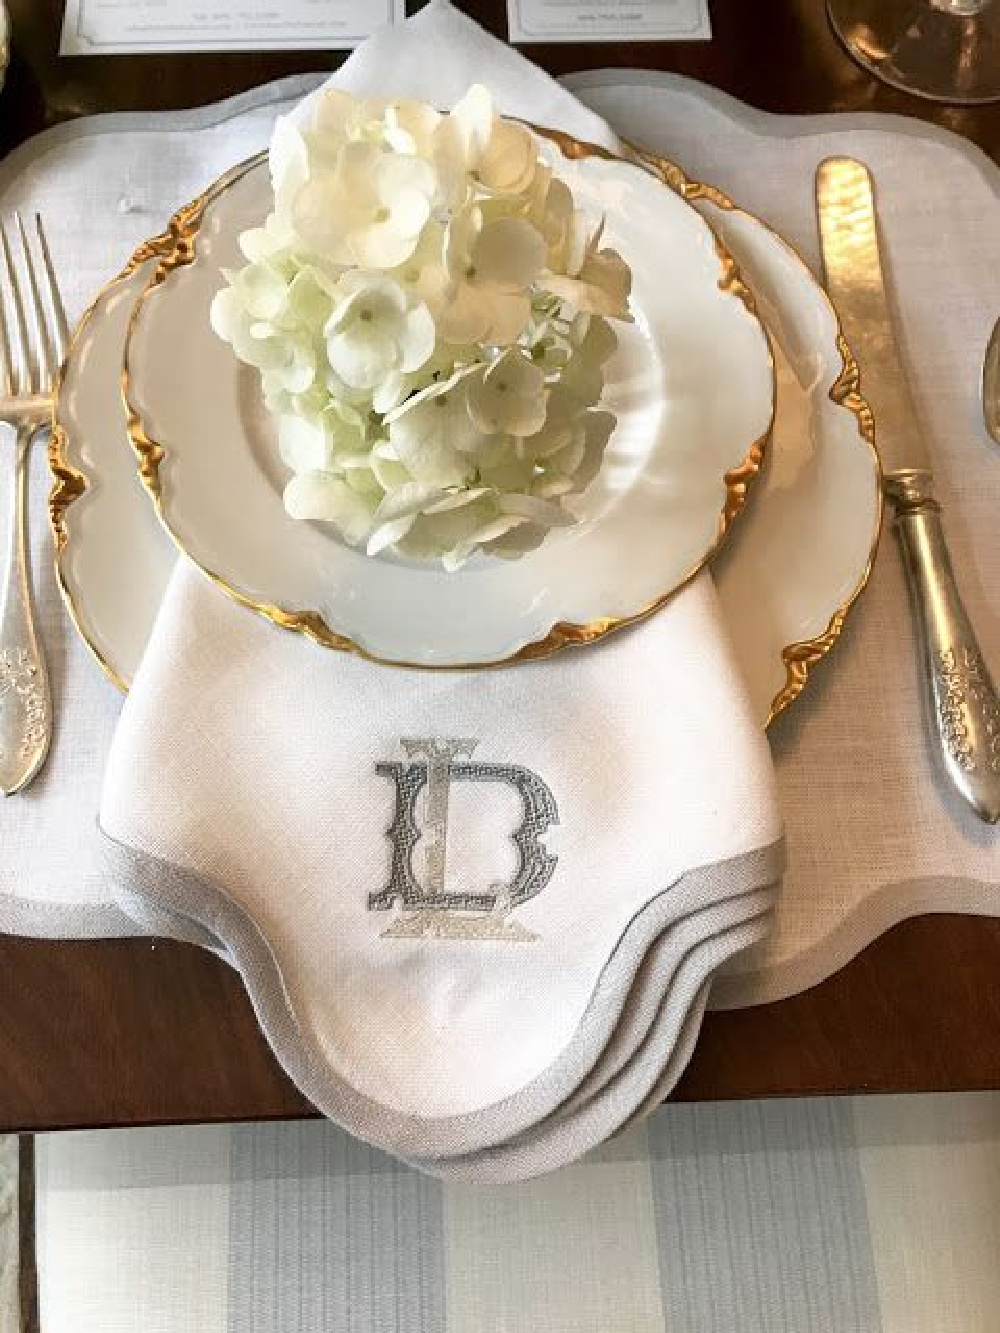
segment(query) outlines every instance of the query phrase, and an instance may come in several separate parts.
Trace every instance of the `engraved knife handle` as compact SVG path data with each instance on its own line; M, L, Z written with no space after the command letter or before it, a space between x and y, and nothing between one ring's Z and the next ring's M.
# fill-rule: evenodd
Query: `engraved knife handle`
M921 644L929 702L944 767L952 783L981 819L994 824L1000 819L1000 700L956 585L929 471L901 470L886 477L885 490L895 509L895 528L900 544Z
M25 788L43 764L49 748L51 729L51 709L48 677L34 624L28 575L25 528L26 518L26 476L28 453L33 432L30 427L18 427L13 441L0 437L0 459L9 453L12 459L7 560L0 600L0 791L9 796Z

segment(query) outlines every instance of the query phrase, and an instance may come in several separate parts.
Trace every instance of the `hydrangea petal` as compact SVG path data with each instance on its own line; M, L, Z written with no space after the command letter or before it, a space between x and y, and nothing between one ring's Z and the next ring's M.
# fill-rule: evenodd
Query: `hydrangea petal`
M543 373L519 350L512 349L504 353L494 361L482 377L470 380L468 391L469 412L478 429L489 434L503 432L519 435L531 435L541 428L545 420L548 393Z
M519 517L548 528L572 526L575 522L574 517L559 504L536 496L513 493L500 495L498 502L501 512Z
M415 516L423 510L427 510L446 497L440 488L415 482L409 482L400 487L397 491L386 495L380 504L375 515L375 522L380 523L390 522L403 517Z
M506 194L524 194L530 187L536 170L537 152L533 137L525 126L498 118L494 123L487 148L481 157L476 170L477 178L488 191Z
M331 457L330 440L321 420L313 420L297 415L283 415L278 418L277 427L279 450L283 461L296 472L308 472L325 470Z
M493 129L494 117L493 101L489 91L482 85L476 84L471 86L451 110L449 119L457 131L458 140L463 150L467 169L474 169L487 149Z
M333 523L349 545L356 545L364 541L371 527L372 509L359 494L342 480L329 473L317 471L296 473L287 483L284 493L285 508L292 518Z
M478 280L517 290L529 286L541 271L546 261L547 249L544 237L529 221L516 217L503 217L487 223L478 235L472 251L472 261Z
M401 321L399 336L400 368L405 373L417 370L427 361L433 352L436 340L436 326L426 306L420 303L407 312Z
M368 540L366 549L369 556L375 556L381 551L395 544L404 537L413 525L416 515L408 515L393 520L384 522L375 527Z

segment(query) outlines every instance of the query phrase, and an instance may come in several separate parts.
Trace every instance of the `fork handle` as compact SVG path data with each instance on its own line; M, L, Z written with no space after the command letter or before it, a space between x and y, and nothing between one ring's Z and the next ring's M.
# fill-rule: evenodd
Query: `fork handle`
M1000 699L958 590L942 526L939 502L934 498L930 473L918 470L906 470L887 475L885 489L895 509L895 530L900 544L920 639L930 715L943 767L952 783L980 818L992 824L1000 820Z
M33 432L29 426L16 429L13 440L3 442L2 454L13 445L7 558L0 603L0 791L9 796L25 787L43 765L50 744L52 711L47 671L35 627L27 565L26 520L26 478L29 450Z

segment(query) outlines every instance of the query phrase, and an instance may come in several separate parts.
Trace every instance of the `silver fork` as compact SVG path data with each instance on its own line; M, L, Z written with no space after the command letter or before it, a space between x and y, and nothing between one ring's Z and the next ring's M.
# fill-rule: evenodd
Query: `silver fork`
M30 445L49 424L56 373L65 355L68 337L66 320L40 218L35 216L36 245L31 246L21 216L15 215L22 263L16 264L6 229L0 223L0 427L7 440L0 439L0 454L11 449L11 486L7 561L0 601L0 791L9 796L27 787L45 761L51 738L52 711L48 674L35 625L28 570L26 531L26 477Z

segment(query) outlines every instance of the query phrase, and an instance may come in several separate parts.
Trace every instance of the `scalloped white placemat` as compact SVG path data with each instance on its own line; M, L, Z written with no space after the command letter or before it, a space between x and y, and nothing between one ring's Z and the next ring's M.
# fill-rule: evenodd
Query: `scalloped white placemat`
M572 76L564 82L622 134L681 163L692 176L715 183L776 227L818 268L811 181L816 163L830 153L849 152L867 159L878 181L889 262L898 293L917 398L929 428L954 562L987 656L1000 663L1000 544L996 542L995 508L1000 489L1000 452L989 445L977 418L978 362L1000 303L1000 172L968 142L915 121L876 115L778 117L755 111L718 92L677 76L614 69ZM902 574L893 539L887 536L871 582L831 657L818 668L805 696L773 728L791 861L772 938L715 983L713 1005L731 1007L775 999L815 985L897 921L926 911L1000 914L1000 832L979 823L938 778L923 731L919 677ZM0 208L43 212L72 313L78 313L139 242L159 230L174 205L195 195L227 166L265 145L275 110L314 87L317 77L303 75L198 111L96 116L56 127L28 142L0 163ZM95 818L103 761L121 700L77 638L63 610L52 573L44 497L49 485L43 449L37 450L32 475L33 545L40 612L57 704L57 731L49 764L30 791L4 804L0 820L0 931L54 937L131 935L137 928L112 905L98 867Z

